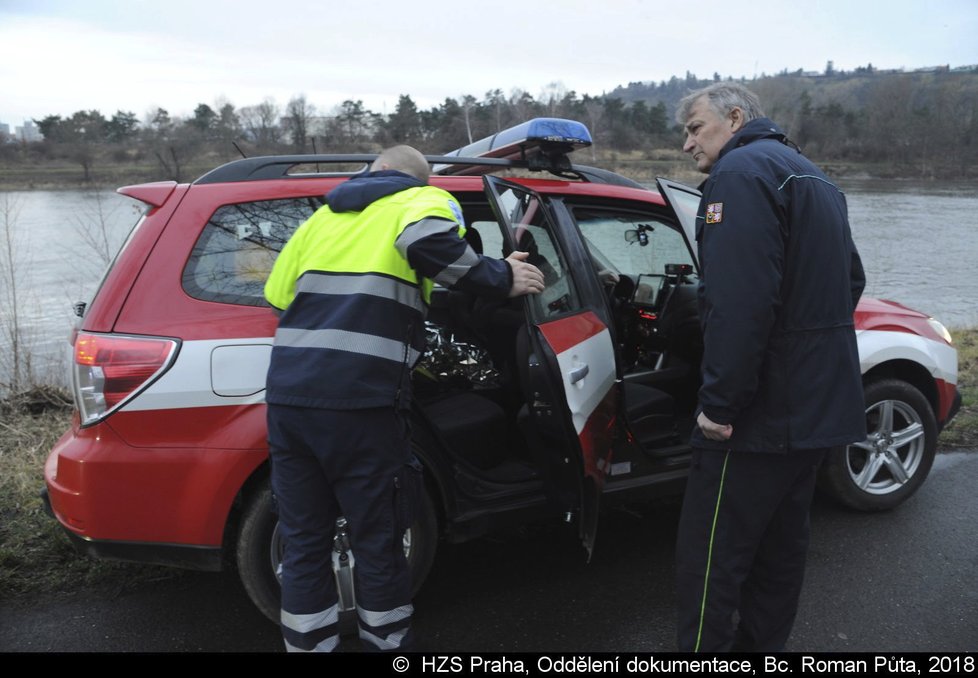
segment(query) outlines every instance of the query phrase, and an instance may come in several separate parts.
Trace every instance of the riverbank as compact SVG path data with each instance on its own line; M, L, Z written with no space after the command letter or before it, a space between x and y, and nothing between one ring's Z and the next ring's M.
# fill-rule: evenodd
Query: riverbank
M60 160L51 160L44 163L0 163L0 191L85 189L93 185L106 188L173 179L172 175L161 168L160 163L150 158L120 160L103 159L90 164L88 179L81 164ZM581 165L590 165L611 170L644 184L653 184L656 177L666 177L685 184L698 185L704 176L697 172L692 162L679 148L622 152L618 151L584 149L574 154L573 161ZM961 180L978 176L978 165L962 175L960 168L919 168L907 166L898 167L883 163L862 163L814 159L829 176L838 179L920 180L924 181ZM220 165L235 159L240 156L209 154L187 161L180 171L180 181L191 181Z
M90 172L90 178L86 179L85 174L80 165L61 162L52 162L41 166L0 166L0 191L39 190L81 190L95 187L113 189L121 186L160 181L168 178L160 169L158 164L146 163L126 163L95 166ZM185 171L186 181L191 181L222 162L213 164L191 166Z
M0 401L0 600L29 594L62 592L109 586L119 589L149 580L179 576L179 571L168 568L90 559L76 553L57 522L46 514L40 493L44 486L43 470L48 454L62 434L70 427L73 407L70 395L65 390L49 387L38 387Z
M90 167L88 180L80 164L53 160L43 164L23 165L0 164L0 191L31 190L76 190L96 187L113 189L120 186L173 179L156 163L143 159L123 162L97 162ZM586 149L576 153L573 159L578 164L610 169L622 175L644 184L653 184L656 177L664 176L680 182L696 185L703 179L691 161L679 150L632 151L627 153ZM180 181L191 181L220 165L241 157L209 155L189 162L181 169Z

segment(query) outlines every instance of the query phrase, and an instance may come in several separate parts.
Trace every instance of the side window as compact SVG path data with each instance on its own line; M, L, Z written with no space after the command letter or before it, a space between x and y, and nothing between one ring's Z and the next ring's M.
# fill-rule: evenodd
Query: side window
M212 215L194 247L183 273L183 288L191 297L207 301L259 306L266 305L263 294L264 285L277 255L297 227L312 215L317 206L311 199L283 199L226 205L221 207Z
M468 226L470 230L474 229L480 234L482 245L482 253L493 258L505 258L504 251L504 245L502 235L499 224L495 221L472 221Z
M557 244L542 204L537 196L514 187L506 187L498 193L498 202L506 217L517 250L529 252L527 261L538 267L543 274L546 288L541 294L527 296L532 319L540 321L581 307L578 295L564 258Z

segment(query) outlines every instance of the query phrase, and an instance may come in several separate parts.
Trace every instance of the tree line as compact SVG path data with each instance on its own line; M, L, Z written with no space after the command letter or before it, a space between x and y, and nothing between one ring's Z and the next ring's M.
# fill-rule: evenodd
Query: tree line
M97 164L150 162L163 177L179 181L188 180L188 169L245 155L322 152L370 152L395 143L411 144L427 153L436 154L457 148L531 118L542 116L573 118L587 122L597 143L612 148L638 147L646 148L661 144L670 133L665 106L635 102L627 106L619 98L582 96L553 84L544 97L537 98L519 89L507 96L499 89L488 92L481 101L470 95L446 99L438 106L420 109L409 94L400 95L393 112L386 115L368 109L361 100L346 100L324 116L304 95L295 96L282 108L269 98L254 106L236 107L231 103L198 104L190 116L177 117L160 107L141 120L131 111L118 111L109 117L96 110L81 110L68 117L50 115L34 120L44 140L33 144L0 144L0 160L67 161L80 165L86 181L92 180Z
M870 163L879 165L884 173L894 176L949 177L974 175L978 170L978 66L953 71L946 67L909 72L879 71L870 65L848 72L834 70L830 61L824 73L815 75L798 72L786 72L742 82L758 94L765 111L810 158L823 163ZM703 80L688 72L685 78L675 78L658 83L631 83L609 94L626 101L665 102L671 113L677 101L689 91L721 79L717 73L709 80Z
M552 82L536 97L523 90L490 90L480 100L471 95L445 99L440 105L420 109L409 94L401 94L391 114L370 111L361 100L349 99L324 114L302 94L292 97L283 108L271 99L239 108L229 102L199 103L190 116L173 116L161 107L140 119L131 111L118 111L109 117L96 110L81 110L68 117L49 115L35 120L44 140L33 144L0 144L0 163L13 164L67 161L79 165L87 182L93 178L97 165L151 165L154 177L184 181L194 177L190 174L242 155L323 152L369 152L396 143L412 144L427 153L440 154L534 117L545 116L577 119L589 126L597 148L613 151L676 150L681 144L681 128L672 118L678 100L691 90L721 79L718 74L707 80L688 74L658 83L631 83L602 96L581 95ZM922 176L973 173L978 159L978 72L878 73L871 66L851 73L829 71L818 77L797 72L742 81L759 94L768 114L817 162L877 163L889 167L892 174Z

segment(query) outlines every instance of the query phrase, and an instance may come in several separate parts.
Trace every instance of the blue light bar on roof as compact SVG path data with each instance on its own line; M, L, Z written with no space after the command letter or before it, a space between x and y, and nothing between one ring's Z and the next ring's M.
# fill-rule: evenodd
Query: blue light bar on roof
M468 157L480 157L514 159L525 157L535 151L541 151L546 154L557 151L564 153L592 145L591 135L583 123L571 120L552 118L535 118L445 154L445 156Z

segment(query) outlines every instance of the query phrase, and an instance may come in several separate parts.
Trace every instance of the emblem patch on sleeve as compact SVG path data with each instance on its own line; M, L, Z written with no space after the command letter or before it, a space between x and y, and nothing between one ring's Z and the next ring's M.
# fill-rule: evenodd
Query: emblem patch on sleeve
M460 206L453 200L448 200L448 204L449 208L455 217L460 226L464 229L466 225L464 219Z
M722 222L723 210L723 202L718 203L711 203L706 206L705 222L708 224L714 224Z

